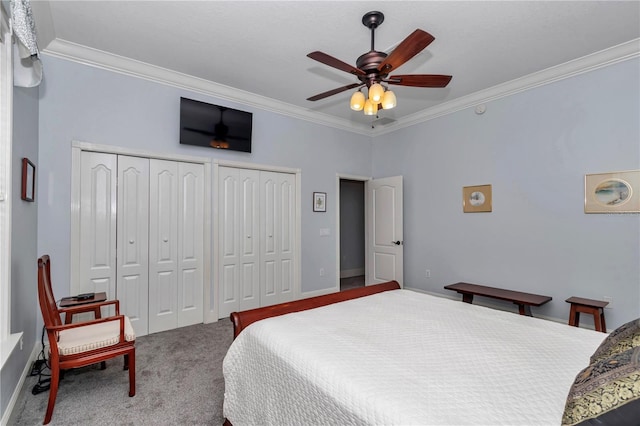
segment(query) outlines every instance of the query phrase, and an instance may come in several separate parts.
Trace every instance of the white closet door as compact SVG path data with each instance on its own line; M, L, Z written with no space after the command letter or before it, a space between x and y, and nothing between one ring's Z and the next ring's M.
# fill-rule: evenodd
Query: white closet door
M149 196L149 159L136 157L118 156L117 256L117 297L120 301L121 312L129 316L137 336L142 336L148 334L148 315L149 267L148 260Z
M178 163L179 180L178 197L179 202L178 209L178 285L177 289L178 311L178 327L201 323L203 319L203 269L204 195L204 168L202 164L184 163Z
M80 195L80 282L78 288L80 293L93 292L106 292L109 299L116 298L116 256L117 174L117 155L91 152L81 152Z
M220 318L228 316L231 312L255 308L260 306L258 250L259 232L259 171L224 167L219 167L219 204L220 208L219 223L219 253L220 259L219 276Z
M178 162L151 159L150 163L149 222L149 332L152 333L177 328L178 318L177 284L178 280L178 202L179 198L178 189Z
M262 171L260 175L261 198L260 245L260 260L261 264L260 275L261 307L293 300L295 215L295 176L288 174Z

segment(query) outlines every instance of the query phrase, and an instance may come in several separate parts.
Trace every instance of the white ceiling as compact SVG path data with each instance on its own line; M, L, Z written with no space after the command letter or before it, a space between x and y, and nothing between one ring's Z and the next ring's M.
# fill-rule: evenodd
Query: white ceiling
M307 58L306 53L319 50L355 66L356 58L370 49L370 32L361 22L363 14L374 9L383 12L386 20L376 31L376 50L389 51L418 27L435 36L435 42L391 74L449 74L454 76L447 89L393 87L399 104L395 109L380 112L380 118L396 120L395 126L454 105L469 106L495 98L500 87L515 90L554 78L553 73L542 78L530 79L552 67L616 46L612 55L638 56L640 41L640 1L247 1L32 1L41 50L46 53L110 68L129 70L139 74L167 75L165 71L147 64L199 78L188 83L220 97L283 112L297 111L305 117L346 127L370 129L372 118L350 110L348 104L353 89L316 102L306 101L309 96L358 81L355 77Z

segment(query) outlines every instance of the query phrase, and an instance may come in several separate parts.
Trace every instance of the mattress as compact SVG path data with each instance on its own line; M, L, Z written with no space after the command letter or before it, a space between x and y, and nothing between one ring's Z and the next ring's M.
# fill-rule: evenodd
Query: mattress
M256 322L240 333L229 349L223 364L225 383L224 416L235 426L264 424L283 425L319 424L354 425L364 424L509 425L560 425L567 394L576 374L589 362L589 358L606 335L590 330L428 295L408 290L395 290Z

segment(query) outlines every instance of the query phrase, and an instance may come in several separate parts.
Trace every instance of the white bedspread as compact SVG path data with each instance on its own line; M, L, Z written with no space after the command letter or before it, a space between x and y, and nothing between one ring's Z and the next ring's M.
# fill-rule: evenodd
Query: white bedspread
M406 290L397 290L257 322L245 329L232 344L224 360L225 392L224 415L235 426L264 424L283 425L331 424L464 425L559 425L569 389L577 373L589 364L589 358L606 334Z

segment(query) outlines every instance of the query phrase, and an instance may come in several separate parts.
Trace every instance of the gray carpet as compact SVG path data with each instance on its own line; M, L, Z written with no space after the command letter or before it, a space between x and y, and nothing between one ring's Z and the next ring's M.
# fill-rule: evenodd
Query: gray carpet
M51 425L223 425L222 409L224 389L224 381L222 373L222 361L232 340L233 329L230 321L223 319L216 323L196 325L140 337L136 341L136 396L128 398L128 373L123 370L123 358L119 357L107 362L107 370L100 370L97 365L68 371L60 384ZM28 377L21 391L8 423L10 425L40 425L43 421L48 399L48 391L33 396L31 391L38 377Z

